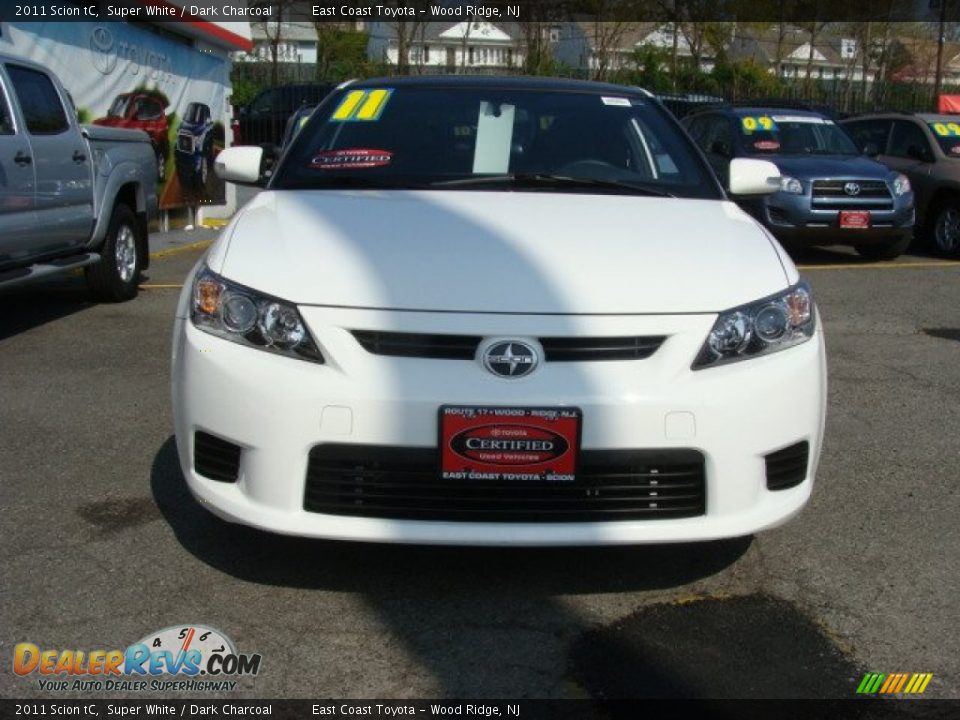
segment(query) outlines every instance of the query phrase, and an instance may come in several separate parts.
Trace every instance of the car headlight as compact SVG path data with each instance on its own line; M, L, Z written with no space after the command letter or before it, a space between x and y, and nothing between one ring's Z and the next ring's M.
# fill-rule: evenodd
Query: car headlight
M903 174L898 174L893 182L893 191L895 196L900 196L911 191L911 185L908 177Z
M792 194L803 194L804 191L802 183L796 178L789 176L781 176L780 183L780 192Z
M720 313L692 367L696 370L764 355L803 343L812 337L815 325L815 311L811 290L807 283L802 281L782 293L736 308Z
M192 289L191 320L197 328L221 338L259 349L291 357L320 363L324 360L295 306L289 303L231 282L204 267L197 273Z

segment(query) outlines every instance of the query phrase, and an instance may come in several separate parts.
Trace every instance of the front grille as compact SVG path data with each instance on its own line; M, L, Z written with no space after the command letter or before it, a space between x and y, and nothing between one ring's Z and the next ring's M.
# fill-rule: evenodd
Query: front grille
M574 482L488 481L443 480L439 474L437 449L431 448L326 444L313 447L309 456L304 502L305 511L329 514L394 519L516 522L553 522L675 519L703 515L706 511L704 457L698 451L685 449L647 450L585 450L580 453L580 466Z
M204 432L196 431L194 439L194 468L197 473L211 479L224 482L234 482L238 479L241 448L234 444L210 434Z
M177 136L177 150L184 153L193 153L193 137L186 133L182 133Z
M813 182L812 191L812 205L814 210L890 210L893 206L892 196L885 182L873 180L818 180ZM848 195L843 188L849 182L854 182L861 188L858 195Z
M403 333L357 330L352 333L364 349L373 354L401 357L472 360L483 338L479 336L462 335ZM547 362L626 360L638 360L650 357L663 343L665 336L626 336L622 337L549 337L539 338Z
M771 490L781 490L793 487L801 483L806 478L809 450L809 443L804 441L765 456L767 488Z

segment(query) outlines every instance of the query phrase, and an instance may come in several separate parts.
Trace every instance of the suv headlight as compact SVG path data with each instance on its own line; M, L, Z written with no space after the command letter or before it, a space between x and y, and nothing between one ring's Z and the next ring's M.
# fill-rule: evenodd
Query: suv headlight
M746 359L775 352L806 342L813 334L815 323L815 310L811 290L806 282L802 281L783 292L746 305L723 312L718 317L692 367L696 370Z
M908 177L903 174L898 174L893 182L893 191L895 196L900 196L911 191L911 185Z
M780 192L791 194L803 194L804 191L802 183L796 178L789 176L781 176L780 183Z
M295 306L282 300L268 296L222 278L204 266L197 274L192 288L191 319L195 327L218 337L251 347L286 356L320 363L324 360Z

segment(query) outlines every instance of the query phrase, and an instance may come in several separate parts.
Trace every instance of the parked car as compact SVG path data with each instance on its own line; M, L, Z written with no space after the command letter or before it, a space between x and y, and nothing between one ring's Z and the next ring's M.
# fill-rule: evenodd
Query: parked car
M726 178L730 162L736 158L765 158L775 163L783 176L780 191L762 198L736 198L739 204L784 243L795 247L838 244L853 245L859 254L872 260L888 260L897 257L910 245L914 224L914 196L908 178L861 154L847 133L831 119L817 112L769 107L742 107L724 106L688 115L683 122L722 181Z
M166 161L169 156L169 128L163 100L156 95L143 93L124 93L116 96L105 116L94 120L92 124L108 127L143 130L150 138L156 159L158 179L161 183L165 180Z
M136 295L140 273L149 265L148 220L157 211L156 158L148 136L142 131L78 125L75 110L58 78L40 65L0 53L0 175L5 179L0 198L0 287L10 287L33 279L84 267L87 281L97 299L111 301L128 300Z
M234 145L262 145L267 144L280 146L289 117L303 105L316 105L333 89L334 85L326 83L311 83L307 84L290 84L263 90L247 105L238 109L237 119L234 125Z
M449 76L364 80L339 89L321 104L282 155L263 191L241 209L187 279L175 317L172 383L177 447L189 489L208 509L232 521L284 534L388 542L507 545L569 545L691 541L749 535L795 516L811 495L823 433L826 381L823 336L810 289L772 236L728 199L706 162L671 114L648 93L633 87L543 78ZM729 190L740 195L770 193L781 186L775 165L765 160L737 158L728 165ZM224 180L263 186L263 147L232 147L217 155L215 170Z
M960 117L955 115L929 114L886 113L863 115L844 121L843 125L853 138L860 149L892 169L907 175L916 196L917 220L917 234L947 256L960 254Z
M178 129L174 155L178 178L182 189L189 192L200 192L206 187L208 176L213 167L214 147L214 124L209 106L203 103L194 102L189 104Z

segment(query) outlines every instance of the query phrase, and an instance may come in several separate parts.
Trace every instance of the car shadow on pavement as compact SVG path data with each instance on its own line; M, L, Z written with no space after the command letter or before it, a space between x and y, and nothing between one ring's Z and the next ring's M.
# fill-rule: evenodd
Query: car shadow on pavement
M673 589L716 574L731 566L748 551L753 538L696 544L593 548L496 548L440 547L339 542L280 536L225 522L204 509L190 494L179 466L175 440L172 436L157 451L151 470L151 489L156 504L184 549L206 564L237 579L261 585L353 593L386 630L367 637L350 632L351 642L363 642L362 656L371 677L358 692L372 696L405 697L425 693L433 697L548 697L559 698L603 696L605 688L594 687L579 671L576 653L605 644L605 635L594 639L590 632L635 609L639 600L627 593ZM669 689L686 697L699 697L698 685L688 683L684 673L665 668L655 676ZM338 620L330 616L323 626L327 642L337 642ZM583 609L606 605L625 606L615 617ZM322 669L312 681L322 688L331 681ZM603 603L595 596L625 594ZM646 661L638 656L634 665L639 671Z
M89 292L83 278L67 277L41 281L6 291L0 294L0 305L2 312L0 319L0 341L56 320L90 308L95 304L90 297Z
M182 546L200 560L221 571L245 581L272 585L367 593L385 588L415 590L431 586L433 592L453 580L460 591L467 585L523 588L526 592L570 594L653 590L678 587L715 574L736 562L750 548L751 537L709 543L597 548L488 548L419 546L327 541L277 535L224 521L204 509L190 494L179 466L174 437L170 437L159 450L152 465L151 486L154 500Z

